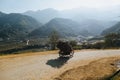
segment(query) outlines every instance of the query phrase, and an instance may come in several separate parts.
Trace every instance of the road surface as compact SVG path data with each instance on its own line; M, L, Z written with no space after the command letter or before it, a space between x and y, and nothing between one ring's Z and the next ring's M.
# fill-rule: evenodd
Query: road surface
M52 80L53 78L67 70L78 67L78 66L82 66L87 64L92 61L95 60L102 58L109 57L113 57L120 56L120 50L85 50L78 52L74 54L74 57L70 58L58 58L58 54L47 54L43 55L39 54L33 54L28 56L28 55L12 57L0 57L0 80L50 80L50 79Z

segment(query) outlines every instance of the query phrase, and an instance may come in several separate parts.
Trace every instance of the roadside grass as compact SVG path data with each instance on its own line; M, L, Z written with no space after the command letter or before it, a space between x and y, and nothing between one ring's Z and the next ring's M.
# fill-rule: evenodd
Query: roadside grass
M53 54L57 54L58 52L58 50L52 50L50 51L46 51L34 52L30 51L22 52L15 54L16 53L12 54L6 54L0 55L0 59L3 58L11 58L25 56L29 56L38 55L42 55Z
M55 80L120 80L120 73L118 76L118 74L111 78L111 77L115 72L116 74L117 69L118 68L114 65L116 61L120 60L120 57L112 57L110 58L106 58L100 59L96 61L94 61L92 62L87 65L78 67L78 68L73 69L66 71L54 79Z
M9 54L2 54L1 52L0 59L3 58L11 58L24 56L28 56L39 55L43 55L54 54L58 54L59 50L53 50L45 51L47 50L39 51L40 50L36 51L32 50L34 51L29 50L31 51L26 51L17 53ZM81 50L76 50L73 52L80 52ZM82 50L82 51L83 51L84 50ZM86 50L85 49L85 51L86 51Z

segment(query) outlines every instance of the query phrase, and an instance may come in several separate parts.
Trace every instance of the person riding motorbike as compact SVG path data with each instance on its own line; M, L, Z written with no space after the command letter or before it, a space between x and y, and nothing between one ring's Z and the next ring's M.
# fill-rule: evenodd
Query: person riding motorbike
M73 56L74 51L71 45L67 42L59 41L57 44L57 48L60 49L59 54L59 56L68 55Z

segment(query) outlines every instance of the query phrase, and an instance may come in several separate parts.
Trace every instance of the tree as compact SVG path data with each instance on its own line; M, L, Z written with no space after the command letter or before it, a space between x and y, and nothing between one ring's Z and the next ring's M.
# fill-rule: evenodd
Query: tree
M59 35L57 31L53 30L55 31L52 31L49 37L49 42L51 46L51 50L55 50L56 49L56 45L59 39Z
M115 33L111 33L105 36L105 43L107 47L120 47L120 34Z
M74 47L78 44L77 43L75 40L71 40L73 41L70 41L70 45L73 47Z

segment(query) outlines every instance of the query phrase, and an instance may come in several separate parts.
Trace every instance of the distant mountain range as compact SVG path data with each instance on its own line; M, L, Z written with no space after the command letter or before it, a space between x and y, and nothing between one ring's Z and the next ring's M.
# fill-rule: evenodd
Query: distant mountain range
M37 21L33 18L29 16L19 14L15 13L7 14L0 12L0 38L22 38L29 34L31 31L41 26L42 24Z
M120 23L116 23L120 20L119 16L120 12L118 9L119 8L113 8L106 10L99 10L88 8L75 9L60 11L58 11L54 9L49 8L49 9L34 11L28 11L24 13L13 13L7 14L0 12L0 38L9 38L13 39L13 38L17 39L27 37L35 37L33 36L41 37L45 37L49 36L51 32L55 30L56 31L62 36L64 37L75 36L93 36L100 35L102 31L102 34L106 34L110 32L119 32L119 25ZM114 27L110 28L112 26ZM116 25L114 26L112 25ZM108 30L105 30L106 29Z
M67 10L59 11L51 8L35 11L27 11L23 13L23 14L31 16L35 18L39 21L43 23L46 23L51 20L55 18L66 18L71 19L78 22L89 20L93 20L104 21L109 21L120 20L118 17L120 13L119 8L120 10L120 6L115 6L117 7L111 7L102 9L88 8L84 7L80 8L76 8Z
M53 19L43 26L35 30L30 33L30 36L37 36L42 37L49 36L52 31L57 31L58 32L60 36L64 37L75 36L81 35L85 36L89 36L90 34L87 30L83 29L81 25L78 23L69 19L57 18L55 18Z
M48 23L51 20L55 18L63 18L70 19L79 23L81 26L82 27L86 30L87 30L93 34L91 35L98 35L105 29L111 26L112 26L120 20L118 17L119 15L117 14L120 14L120 12L118 8L113 8L112 10L112 8L104 10L99 10L90 8L86 8L82 7L84 8L78 8L69 10L59 11L58 11L54 9L49 8L49 9L34 11L28 11L22 14L28 15L34 18L40 22L44 24Z
M120 33L120 22L119 22L113 26L109 28L104 30L102 33L102 35L105 35L111 33Z
M44 24L48 22L52 19L57 17L61 14L58 13L60 12L56 10L51 8L49 8L47 9L35 11L28 11L22 14L30 16L34 18L40 22Z
M89 31L89 34L90 32L93 36L100 35L103 30L105 30L105 29L110 27L111 26L112 26L118 22L114 21L106 21L94 20L90 19L89 21L89 19L81 22L80 21L81 26L88 31Z

